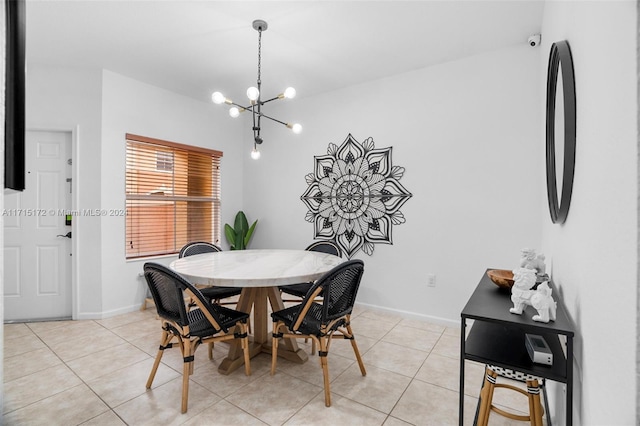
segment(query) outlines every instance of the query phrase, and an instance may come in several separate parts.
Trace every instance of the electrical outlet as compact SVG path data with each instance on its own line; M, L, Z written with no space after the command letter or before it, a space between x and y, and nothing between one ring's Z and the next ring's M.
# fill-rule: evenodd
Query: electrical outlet
M436 275L434 274L428 274L427 277L427 286L430 287L436 287Z

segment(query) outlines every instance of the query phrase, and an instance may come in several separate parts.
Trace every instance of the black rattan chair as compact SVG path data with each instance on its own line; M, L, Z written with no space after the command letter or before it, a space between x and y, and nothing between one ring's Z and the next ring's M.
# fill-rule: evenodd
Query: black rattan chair
M282 300L285 302L295 301L299 302L306 295L313 284L311 281L306 283L301 283L279 286L280 291L283 293L299 298L300 299ZM338 245L331 241L317 241L308 246L305 250L321 252L331 254L342 258L342 252Z
M271 375L275 374L279 338L311 338L314 344L318 344L319 349L318 353L323 371L324 380L325 402L326 407L331 406L329 376L327 358L331 340L337 338L350 340L353 349L361 371L362 375L366 375L366 371L360 355L350 323L350 317L364 270L364 263L360 260L350 260L335 267L314 283L301 304L272 313L273 326ZM320 294L324 295L320 303L315 299Z
M165 349L173 347L171 342L175 337L178 341L176 346L181 349L184 362L181 412L186 413L188 402L189 377L193 372L194 353L200 344L235 339L241 339L241 343L244 353L245 371L246 375L251 375L248 345L247 328L248 314L210 303L201 292L181 276L164 266L156 263L145 263L144 268L144 274L156 306L157 312L162 321L162 333L160 346L153 366L146 384L146 388L150 389ZM196 306L190 309L185 302L185 298L191 299Z
M242 288L236 287L204 286L198 286L202 294L213 303L224 304L230 304L236 302L222 303L221 300L240 295ZM218 252L223 250L218 246L208 242L191 242L182 247L178 255L178 258L205 253Z

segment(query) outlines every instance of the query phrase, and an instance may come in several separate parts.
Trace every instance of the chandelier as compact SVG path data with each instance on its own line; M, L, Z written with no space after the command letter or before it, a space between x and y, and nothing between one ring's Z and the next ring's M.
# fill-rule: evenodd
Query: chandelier
M238 117L242 112L251 111L253 122L254 147L251 153L252 159L257 159L261 156L257 146L262 144L263 140L261 136L261 119L265 118L284 125L297 134L301 133L302 127L299 123L289 124L267 115L262 112L263 105L272 101L285 98L290 99L294 98L296 94L296 90L292 87L285 88L284 92L272 98L263 101L261 89L261 62L262 32L267 30L268 26L266 21L257 19L253 21L252 26L258 33L258 62L257 87L249 87L246 92L249 100L250 106L242 106L225 97L222 93L217 91L212 94L212 101L216 104L224 104L232 105L229 111L230 116L234 118Z

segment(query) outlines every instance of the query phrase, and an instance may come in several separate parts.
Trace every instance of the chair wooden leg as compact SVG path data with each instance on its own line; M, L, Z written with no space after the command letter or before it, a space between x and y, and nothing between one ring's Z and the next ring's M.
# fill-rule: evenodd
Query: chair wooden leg
M161 337L160 347L156 356L154 363L146 384L146 389L150 389L162 357L164 352L164 350L172 339L173 335L169 334L166 330L163 329Z
M213 358L214 343L212 342L211 341L208 345L208 356L209 360L212 360Z
M142 304L140 309L141 311L145 311L147 308L147 304L155 305L154 304L153 298L149 297L148 297L144 299L143 304Z
M366 370L362 359L354 336L350 325L347 325L347 332L349 333L351 345L352 347L358 363L362 376L366 376Z
M481 399L478 417L477 426L487 426L491 407L493 394L496 381L497 374L493 371L487 368L486 367L485 376L485 380L481 392Z
M485 377L483 379L482 387L480 391L479 400L479 404L476 422L476 425L479 426L483 424L485 419L487 408L487 394L489 385ZM485 375L486 377L487 372L485 367Z
M273 376L275 373L277 358L278 344L279 338L275 336L278 334L279 326L280 328L280 323L276 321L273 325L272 349L271 375Z
M241 332L244 336L241 341L241 345L244 353L245 373L247 376L251 376L250 357L249 350L248 329L247 324L241 324L240 328Z
M538 426L537 424L535 415L534 410L535 403L533 394L529 391L529 382L527 382L527 386L528 392L527 396L528 398L529 414L530 414L529 418L530 424L532 426Z
M321 366L322 366L324 383L325 402L325 406L330 407L331 405L330 384L328 366L328 356L327 345L328 337L320 337L320 343L319 354Z
M527 390L529 398L530 416L531 420L530 422L532 426L542 426L542 420L543 410L540 397L540 389L539 384L537 380L526 381Z
M182 399L181 412L186 414L188 403L189 381L190 372L193 361L193 356L191 348L191 342L188 338L183 341L183 357L184 361L183 368L183 378L182 395Z

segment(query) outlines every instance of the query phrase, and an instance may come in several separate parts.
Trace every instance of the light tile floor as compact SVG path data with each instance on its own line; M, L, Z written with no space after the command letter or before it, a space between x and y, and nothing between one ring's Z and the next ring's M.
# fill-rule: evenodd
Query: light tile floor
M358 309L354 312L352 325L367 371L365 378L361 375L348 341L334 341L330 349L329 361L332 401L330 409L324 406L322 373L316 356L311 356L307 363L301 365L279 359L276 375L269 375L270 355L263 354L251 359L252 376L246 377L242 368L227 376L218 373L217 367L226 354L226 343L216 345L213 362L209 360L204 346L196 352L195 371L191 378L188 413L180 414L182 360L177 349L166 351L150 391L144 387L159 345L160 327L154 308L136 312L101 320L20 323L4 325L4 424L9 425L304 425L453 425L458 425L459 329ZM465 424L472 424L484 367L467 361L465 387ZM527 411L526 398L512 392L506 393L496 390L494 402L521 411ZM493 414L489 425L524 425ZM299 341L308 352L311 346Z

